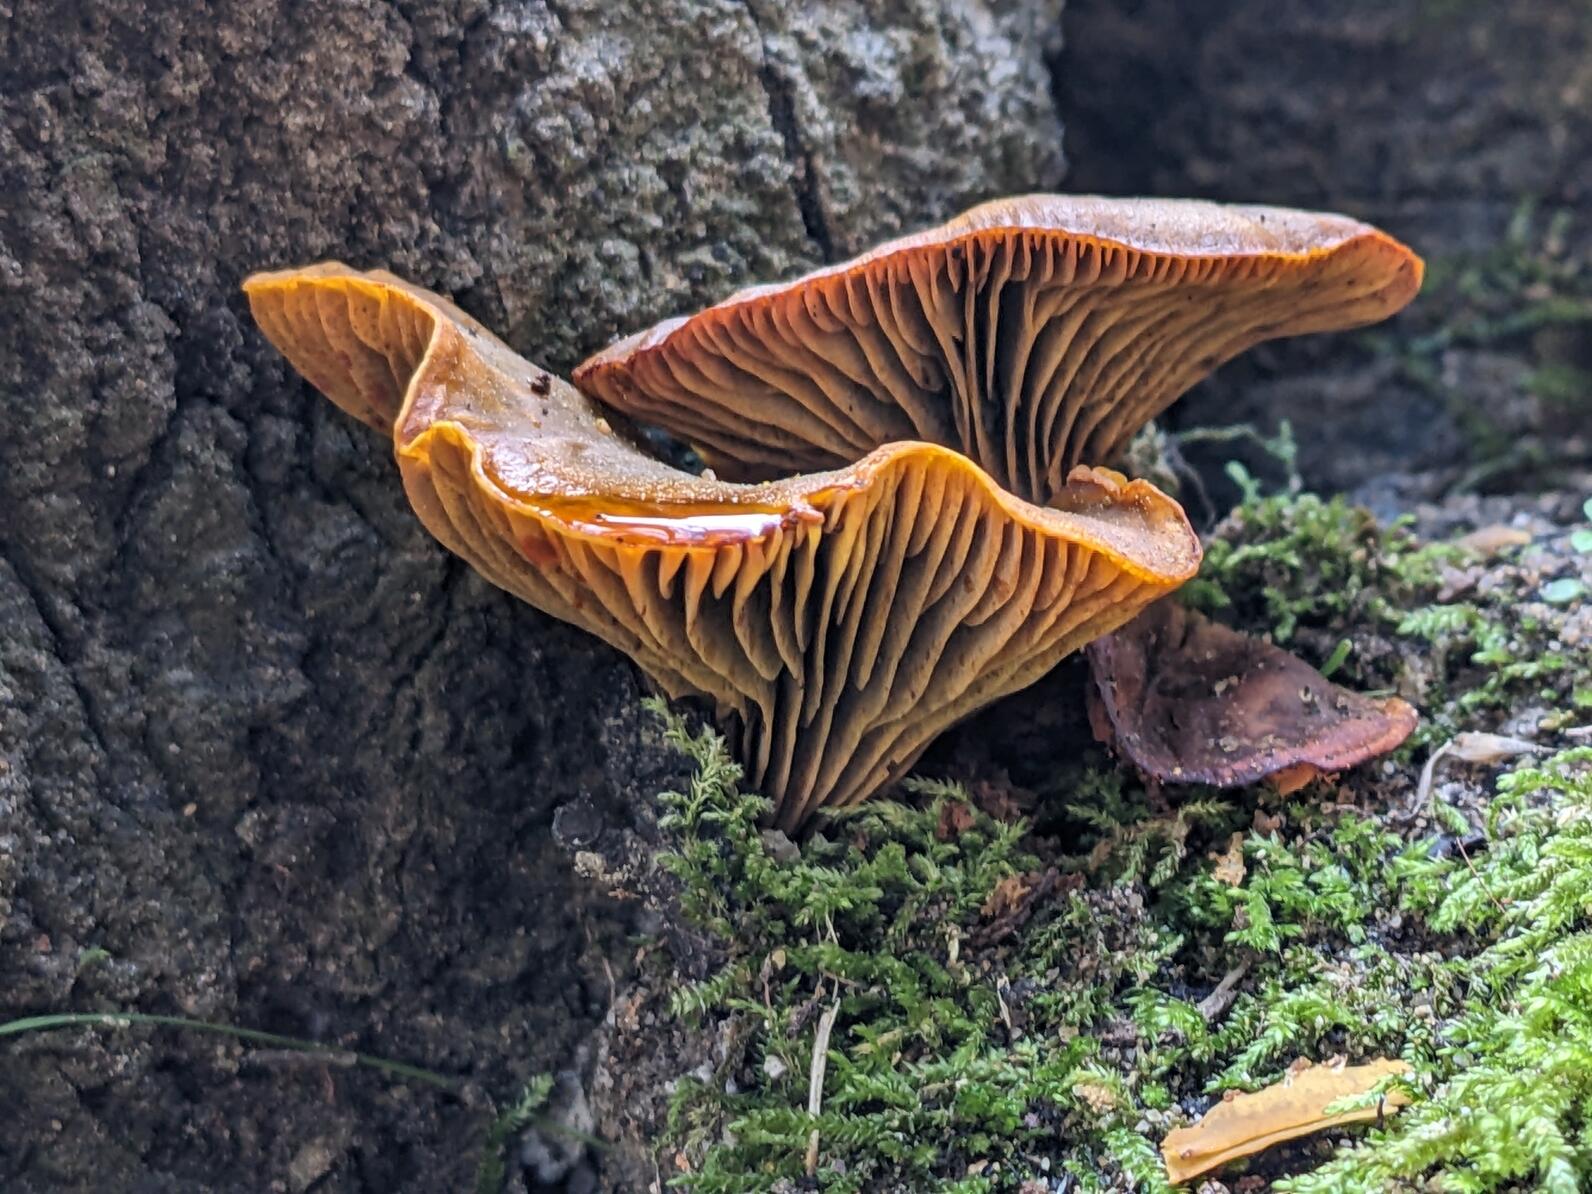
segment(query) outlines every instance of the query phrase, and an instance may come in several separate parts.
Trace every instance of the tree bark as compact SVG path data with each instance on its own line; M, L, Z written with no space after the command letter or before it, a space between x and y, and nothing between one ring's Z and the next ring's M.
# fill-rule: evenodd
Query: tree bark
M528 1074L566 1064L607 1003L628 920L587 898L549 832L557 807L600 821L653 794L671 766L637 715L638 675L610 650L492 590L429 538L409 514L385 445L301 385L252 328L237 290L248 271L336 256L449 292L531 358L561 371L624 331L853 251L992 194L1058 184L1063 156L1044 51L1055 39L1060 0L911 0L799 7L766 0L280 0L0 0L0 1018L59 1010L146 1010L291 1033L419 1063L509 1098ZM0 1044L0 1184L9 1189L466 1189L487 1116L460 1098L413 1087L396 1096L377 1075L256 1055L224 1039L141 1029L30 1036Z

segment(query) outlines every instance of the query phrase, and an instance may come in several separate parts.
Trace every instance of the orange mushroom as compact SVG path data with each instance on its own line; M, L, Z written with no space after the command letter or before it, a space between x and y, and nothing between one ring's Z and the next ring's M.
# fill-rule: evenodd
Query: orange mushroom
M1034 681L1065 654L1115 627L1195 572L1201 550L1179 506L1149 485L1102 470L1077 469L1056 492L1056 508L1036 508L1008 494L965 457L939 446L906 442L883 447L843 470L748 487L693 476L665 466L609 427L592 403L565 383L524 360L446 300L384 273L363 273L332 263L252 277L244 286L258 325L299 371L342 408L392 437L408 497L427 529L489 580L548 613L585 628L631 656L671 696L704 696L738 736L749 777L775 802L777 823L791 829L820 807L855 803L904 772L938 731L997 697Z
M1266 640L1240 633L1168 599L1157 603L1121 629L1090 644L1087 654L1093 678L1090 711L1095 733L1146 775L1156 780L1233 787L1268 778L1284 795L1324 773L1338 772L1397 748L1418 723L1415 709L1396 697L1377 700L1334 685L1308 664Z
M943 225L883 245L860 257L786 283L749 288L696 315L665 322L599 352L575 370L575 385L605 403L685 437L722 476L751 479L847 464L886 442L915 439L957 447L1011 491L1042 505L1056 498L1076 464L1112 462L1138 430L1211 370L1254 344L1285 335L1353 327L1382 319L1404 306L1419 289L1423 263L1407 247L1373 227L1339 215L1198 201L1031 195L985 203Z

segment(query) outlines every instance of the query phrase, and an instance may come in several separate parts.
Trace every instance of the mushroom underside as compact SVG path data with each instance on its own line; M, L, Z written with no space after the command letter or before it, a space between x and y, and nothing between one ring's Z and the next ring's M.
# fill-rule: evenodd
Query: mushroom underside
M1273 217L1320 222L1314 251L1210 250L1211 226L1229 230L1236 208L1164 202L1157 207L1202 213L1181 235L1205 252L1145 249L1043 224L1050 195L1008 201L1001 218L1032 217L1026 226L967 228L967 218L791 283L757 288L707 310L632 337L586 361L575 373L576 384L606 404L688 439L723 476L754 478L847 464L883 443L915 438L964 451L1007 489L1041 505L1055 498L1075 465L1113 461L1136 432L1212 369L1257 343L1278 336L1356 326L1385 317L1408 301L1419 281L1419 260L1391 238L1345 218L1272 210Z
M671 696L703 696L739 741L749 780L774 801L776 823L792 830L819 808L853 804L904 772L938 732L987 703L1036 679L1063 656L1124 622L1196 570L1200 548L1179 507L1148 484L1084 469L1057 492L1058 509L1040 509L1010 496L961 455L925 443L880 448L846 469L755 486L705 480L669 469L611 430L588 398L513 353L444 300L385 275L366 275L334 264L250 279L247 293L263 331L302 373L346 410L393 434L406 492L427 529L490 581L546 612L584 628L628 654Z

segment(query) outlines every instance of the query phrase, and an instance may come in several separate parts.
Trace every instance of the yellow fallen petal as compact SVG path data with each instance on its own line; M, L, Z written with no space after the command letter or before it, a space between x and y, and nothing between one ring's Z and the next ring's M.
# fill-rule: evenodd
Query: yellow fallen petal
M1378 1059L1362 1065L1347 1066L1340 1060L1317 1065L1306 1061L1296 1062L1284 1079L1256 1093L1230 1093L1192 1126L1170 1132L1161 1146L1170 1182L1181 1183L1241 1157L1252 1155L1280 1142L1346 1124L1375 1121L1383 1112L1405 1105L1409 1099L1400 1090L1389 1091L1377 1106L1328 1115L1327 1107L1371 1090L1386 1077L1410 1073L1408 1063L1393 1059Z

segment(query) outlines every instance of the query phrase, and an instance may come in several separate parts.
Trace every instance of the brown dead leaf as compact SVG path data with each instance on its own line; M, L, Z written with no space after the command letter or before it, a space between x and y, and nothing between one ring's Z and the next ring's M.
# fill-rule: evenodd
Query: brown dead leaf
M972 784L971 793L975 804L983 811L994 819L1008 824L1015 823L1034 807L1036 800L1034 793L1004 783L998 784L983 779Z
M1150 779L1238 787L1271 776L1285 791L1322 773L1336 772L1391 750L1407 738L1418 720L1414 709L1396 697L1379 701L1336 686L1303 661L1267 641L1232 630L1168 599L1156 603L1124 628L1091 643L1087 650L1093 681L1090 705L1093 731Z
M1508 547L1525 545L1532 541L1531 533L1523 529L1496 524L1481 527L1455 539L1456 545L1476 552L1484 556L1491 556Z
M1268 814L1261 809L1257 808L1252 819L1252 827L1255 832L1264 836L1268 836L1278 831L1282 827L1283 817L1279 814Z
M1024 898L1032 889L1039 878L1037 873L1007 875L997 882L981 908L981 914L987 919L993 919L1007 914L1020 906Z
M1222 853L1209 855L1216 862L1212 874L1217 881L1232 887L1240 886L1245 878L1246 871L1243 854L1244 833L1236 832L1231 835L1227 847Z
M1386 1077L1408 1073L1409 1065L1397 1059L1377 1059L1362 1065L1348 1066L1339 1058L1318 1065L1303 1059L1294 1063L1283 1080L1255 1093L1230 1092L1194 1125L1168 1133L1161 1147L1170 1182L1181 1183L1240 1158L1253 1155L1277 1143L1338 1126L1376 1121L1386 1112L1407 1104L1408 1098L1399 1090L1388 1091L1378 1104L1358 1110L1328 1114L1327 1107L1369 1091Z
M1097 679L1096 683L1088 685L1086 691L1086 704L1087 716L1094 740L1109 748L1115 748L1117 735L1106 705L1101 696ZM1093 673L1093 663L1091 669Z
M1268 777L1268 781L1279 795L1289 795L1312 783L1323 774L1321 770L1312 764L1305 762L1281 769Z
M1075 874L1062 875L1055 867L1006 877L997 882L981 908L981 914L989 923L973 931L968 937L969 944L978 947L994 944L1013 934L1024 925L1042 903L1056 893L1082 886L1082 876Z
M936 838L943 842L958 837L975 823L975 814L969 806L959 801L947 799L942 803L936 831Z

